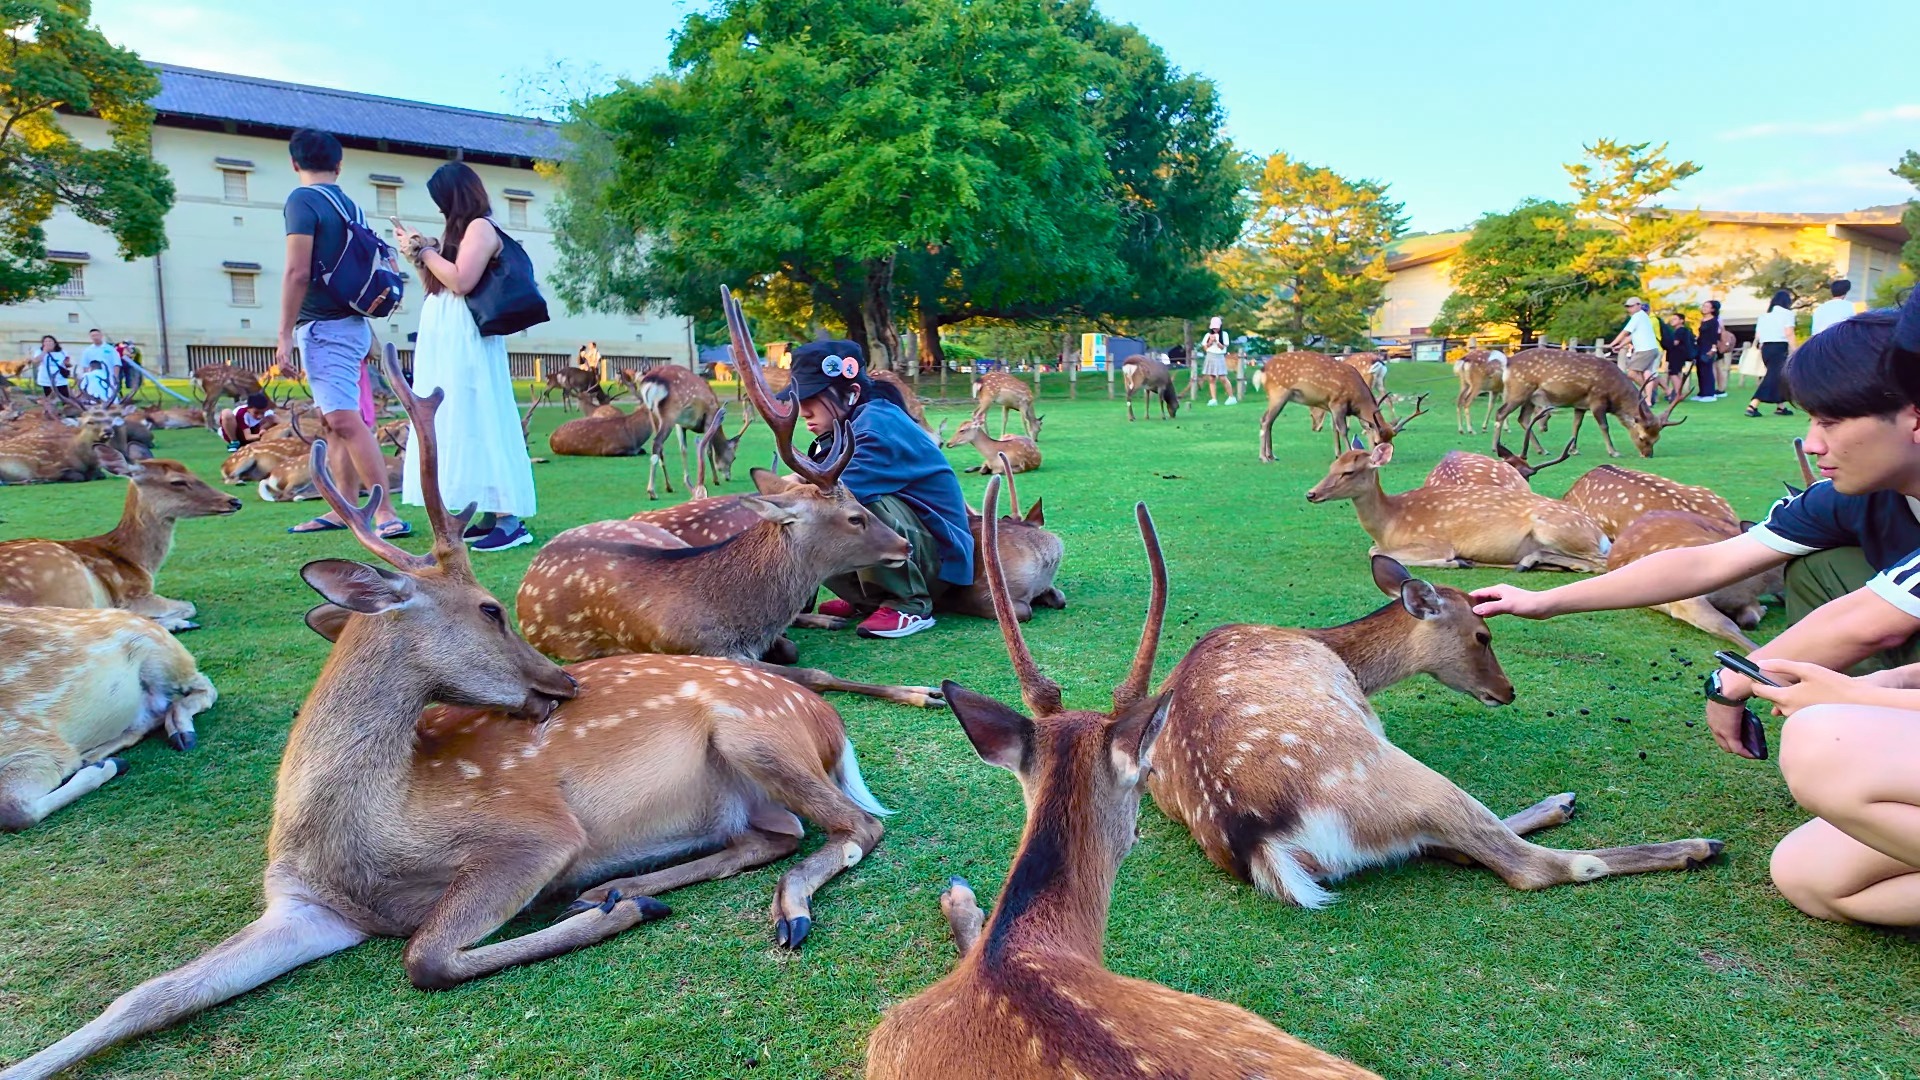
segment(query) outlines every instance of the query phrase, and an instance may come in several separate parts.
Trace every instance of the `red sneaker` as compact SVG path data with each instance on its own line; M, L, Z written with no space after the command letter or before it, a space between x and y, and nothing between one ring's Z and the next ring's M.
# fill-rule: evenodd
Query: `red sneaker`
M858 626L857 632L860 636L872 638L904 638L935 625L935 620L928 616L905 614L887 607L882 607L875 611Z
M816 609L817 614L830 617L847 618L856 614L856 610L852 604L842 599L836 598L819 604Z

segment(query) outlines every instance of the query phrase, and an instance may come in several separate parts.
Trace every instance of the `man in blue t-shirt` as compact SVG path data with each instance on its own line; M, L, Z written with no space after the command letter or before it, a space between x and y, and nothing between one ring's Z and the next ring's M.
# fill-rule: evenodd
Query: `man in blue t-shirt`
M1907 397L1883 370L1893 312L1866 314L1811 339L1790 361L1789 383L1796 401L1811 415L1805 449L1817 458L1822 479L1804 492L1780 501L1761 524L1719 544L1657 553L1606 574L1536 593L1505 584L1474 590L1477 614L1543 618L1575 612L1641 607L1699 596L1786 563L1789 628L1751 656L1810 662L1834 669L1895 667L1920 660L1920 438L1920 405ZM1741 718L1752 683L1731 671L1718 673L1708 692L1707 719L1721 747L1742 756Z

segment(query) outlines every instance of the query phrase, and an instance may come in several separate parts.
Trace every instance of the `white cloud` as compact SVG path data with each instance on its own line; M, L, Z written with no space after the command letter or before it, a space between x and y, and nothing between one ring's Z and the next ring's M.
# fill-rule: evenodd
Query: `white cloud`
M1914 197L1913 187L1891 174L1883 163L1853 162L1795 174L1771 176L1743 183L1712 188L1688 190L1683 198L1671 202L1713 210L1759 210L1785 212L1836 212L1901 201Z
M1904 104L1888 108L1868 109L1849 117L1819 121L1789 121L1760 123L1720 133L1718 139L1736 140L1785 136L1834 136L1851 134L1900 122L1920 122L1920 104Z
M265 5L210 3L161 5L131 0L102 0L94 5L95 22L111 41L136 51L143 59L256 77L375 92L389 63L384 40L362 36L350 28L358 18L330 11L327 18L339 28L328 34L315 36L290 34L282 12Z

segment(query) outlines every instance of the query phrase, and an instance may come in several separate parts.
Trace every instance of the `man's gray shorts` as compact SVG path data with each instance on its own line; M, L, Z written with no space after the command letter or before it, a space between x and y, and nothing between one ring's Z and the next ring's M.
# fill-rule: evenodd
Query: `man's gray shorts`
M1646 373L1652 371L1662 355L1661 350L1646 350L1632 353L1626 362L1625 368L1628 372L1637 373Z
M362 364L371 343L371 333L365 318L355 317L306 323L297 328L296 341L301 353L301 359L316 406L323 414L346 410L358 413L360 406L359 383Z

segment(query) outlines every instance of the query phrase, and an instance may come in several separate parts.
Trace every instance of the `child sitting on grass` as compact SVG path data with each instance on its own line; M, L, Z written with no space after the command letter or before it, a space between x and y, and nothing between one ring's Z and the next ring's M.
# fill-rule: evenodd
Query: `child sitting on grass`
M248 395L245 404L220 413L218 420L222 434L227 440L227 449L231 452L258 441L264 431L276 421L277 417L267 396L261 392L255 392Z

